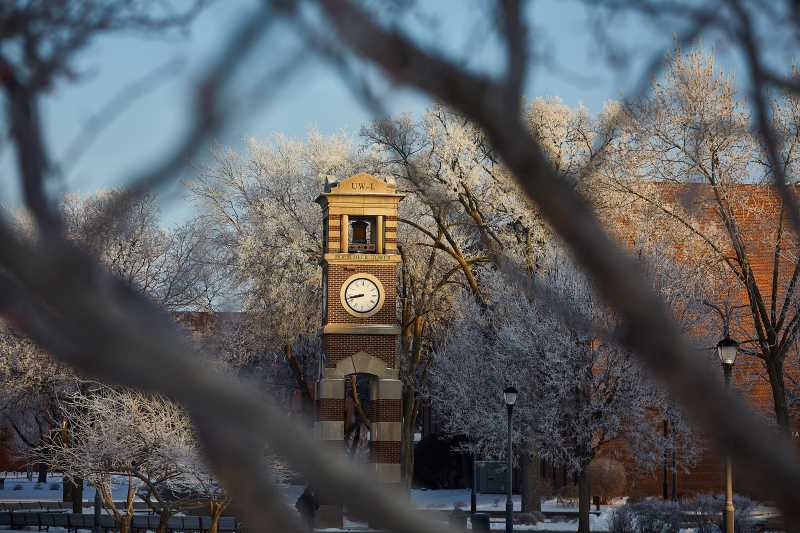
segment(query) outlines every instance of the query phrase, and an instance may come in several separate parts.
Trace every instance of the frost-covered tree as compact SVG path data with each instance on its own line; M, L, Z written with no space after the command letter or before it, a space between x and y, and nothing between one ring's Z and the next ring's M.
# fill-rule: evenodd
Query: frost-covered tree
M452 294L460 287L465 287L482 307L491 297L478 281L483 266L506 257L521 258L530 274L537 268L539 252L548 237L538 214L523 200L517 185L493 152L482 131L466 118L442 106L435 106L418 119L408 115L375 121L362 128L362 135L368 147L378 151L382 172L392 175L408 196L401 206L399 222L400 250L404 263L401 291L403 336L401 359L404 385L403 469L405 479L409 479L413 470L413 437L418 413L426 394L432 340L440 326L448 327ZM591 177L577 171L598 156L615 131L605 126L606 115L593 119L585 109L572 109L555 99L536 99L524 111L531 130L544 145L562 177L575 185L589 183Z
M215 252L205 229L196 218L174 228L165 229L162 224L156 197L152 195L129 198L124 190L114 189L83 196L70 195L65 198L62 209L68 237L95 256L115 275L131 286L142 292L164 309L169 311L206 310L214 306L221 284L220 277L212 262Z
M208 333L198 340L208 354L209 363L244 380L258 381L260 387L268 390L274 400L290 410L297 391L301 394L301 411L307 416L311 416L313 407L311 388L321 372L321 338L317 332L299 335L291 344L276 347L268 343L260 321L248 313L222 312L213 314Z
M362 128L362 134L369 147L379 150L383 172L393 175L401 189L414 195L417 204L410 209L401 203L401 207L420 219L401 215L401 224L414 228L427 240L427 245L443 252L456 268L451 276L461 279L477 297L481 297L475 271L476 265L488 260L486 253L490 248L511 244L506 238L515 225L529 227L534 223L529 219L530 209L514 200L515 186L495 157L482 132L467 119L439 105L416 120L410 115L376 121Z
M212 162L198 169L197 177L190 184L193 195L219 253L216 264L226 275L233 295L231 305L246 312L249 324L239 328L239 342L251 345L250 354L260 353L272 360L285 360L293 370L300 389L308 401L313 378L307 378L303 370L307 365L292 348L300 338L317 336L321 320L321 272L319 265L322 255L322 219L319 206L313 202L323 189L325 175L345 177L362 170L370 170L368 155L360 154L349 137L342 133L326 136L312 131L304 141L276 135L264 141L249 140L243 153L219 146L212 151ZM317 353L306 355L318 357Z
M491 295L487 306L482 307L465 293L457 301L456 318L437 347L435 363L431 366L433 397L448 433L470 436L467 446L478 454L491 457L503 456L505 448L504 415L500 391L511 383L521 392L514 410L514 441L522 457L535 451L543 458L566 467L579 480L580 531L588 531L588 509L591 493L587 467L607 443L624 436L640 459L663 453L665 444L657 435L658 412L668 407L659 391L636 362L632 353L620 347L614 339L617 324L612 313L599 301L588 279L580 273L563 253L555 249L542 261L533 281L498 271L488 271L481 275L486 294ZM696 287L668 284L663 272L655 272L676 307L688 311L696 295L689 292ZM531 282L537 286L535 291L526 290ZM560 307L564 313L553 313L553 307Z
M79 389L81 381L69 368L57 362L32 342L17 332L10 325L2 323L0 333L0 413L4 425L12 430L14 448L19 458L31 460L31 451L38 446L60 422L61 415L58 403L61 399ZM47 466L43 464L40 468L40 482L46 481Z
M160 214L155 197L148 195L128 201L124 190L109 190L83 196L68 195L60 206L68 238L97 258L103 266L128 285L145 294L165 310L174 311L209 308L215 300L220 283L217 273L209 259L214 253L202 228L195 219L171 230L161 227ZM14 432L16 443L21 445L22 455L27 456L25 450L35 447L55 429L63 426L59 404L66 395L73 393L81 387L81 380L67 369L63 368L27 339L17 336L13 330L5 330L0 341L2 345L0 410ZM20 216L17 220L17 228L21 233L33 235L35 231L28 217ZM81 500L80 483L71 489L65 484L65 497L73 490L77 500Z
M129 530L137 491L141 488L150 496L159 497L168 483L181 475L179 464L184 461L192 446L191 430L178 409L162 398L149 398L137 393L116 391L96 384L90 391L75 393L64 400L61 406L63 413L61 431L56 432L37 449L38 456L53 468L62 471L66 478L89 481L99 493L104 505L114 517L115 524L123 533ZM112 491L119 484L126 487L125 507L119 510L113 500Z
M639 100L628 103L621 109L620 120L624 134L611 151L602 176L620 196L624 211L644 214L635 222L645 224L674 241L674 246L685 251L686 260L716 265L722 285L738 288L734 300L746 299L747 305L732 322L732 335L743 341L740 352L753 358L736 366L737 381L744 384L766 380L770 385L775 422L786 430L789 423L785 364L800 334L800 302L797 279L800 268L800 250L796 234L788 229L787 204L772 183L776 175L786 176L788 182L797 182L800 108L796 94L779 91L769 94L769 125L776 133L778 158L771 158L761 137L750 130L752 116L745 100L737 92L733 78L717 64L713 55L701 50L688 52L675 50L662 77L654 81L652 91ZM763 269L758 260L765 255L772 258Z
M100 385L94 385L89 389L70 395L62 403L64 431L52 434L36 451L39 458L69 478L88 480L99 492L104 505L113 516L117 528L124 533L129 531L136 497L148 503L153 511L159 513L159 533L165 531L170 516L180 510L206 503L212 519L210 531L216 531L219 519L230 500L203 459L189 418L181 408L164 397L123 390L116 390ZM121 484L126 489L125 506L118 509L113 500L113 489ZM279 463L265 455L265 468L271 468L280 481L286 472Z
M486 187L491 183L481 164L491 165L486 147L480 145L481 133L468 123L441 107L435 107L417 121L409 115L375 121L363 127L361 132L367 147L377 152L382 173L392 175L406 197L400 208L398 223L398 249L403 260L400 291L402 333L399 360L404 389L403 400L403 424L401 436L401 459L403 478L410 486L414 468L413 448L418 416L426 399L427 373L431 363L431 337L445 321L454 289L463 285L477 300L483 300L477 279L478 266L491 261L481 241L483 234L493 239L496 225L480 213L481 205L475 201L488 195Z

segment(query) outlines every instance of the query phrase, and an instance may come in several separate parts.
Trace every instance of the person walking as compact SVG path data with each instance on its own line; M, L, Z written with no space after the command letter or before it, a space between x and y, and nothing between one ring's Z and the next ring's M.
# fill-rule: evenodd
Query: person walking
M310 487L306 487L301 495L296 502L295 506L300 516L307 525L309 530L313 530L317 510L318 510L320 506L319 501L314 491Z

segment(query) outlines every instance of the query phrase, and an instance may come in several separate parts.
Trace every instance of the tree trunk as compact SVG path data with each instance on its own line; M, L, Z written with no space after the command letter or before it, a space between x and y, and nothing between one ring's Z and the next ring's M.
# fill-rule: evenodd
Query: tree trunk
M672 456L672 495L671 497L672 501L676 502L678 501L677 490L677 476L676 455L677 451L673 447Z
M541 512L540 475L540 461L538 452L535 450L521 454L521 508L522 512Z
M591 502L591 482L588 468L588 464L578 476L579 510L578 533L589 533L590 531L589 515Z
M401 423L401 474L403 483L406 488L410 489L412 484L414 471L414 441L416 422L416 398L415 391L409 387L404 387L403 402L403 419Z
M789 416L785 390L783 362L773 355L771 356L766 365L772 391L774 408L776 418L776 422L779 427L788 432L789 428Z
M70 488L70 493L72 504L72 509L73 513L83 513L83 478L76 478L72 484Z
M414 441L417 417L419 412L419 407L414 386L416 378L416 371L422 355L422 338L425 326L425 316L417 315L414 319L410 329L406 328L403 340L403 355L408 358L406 382L403 388L403 419L401 425L401 473L403 484L410 490L413 480L414 468Z
M48 467L47 463L40 463L39 465L38 476L38 483L46 483L47 481L48 471Z
M287 361L297 384L301 392L301 408L303 415L310 419L313 416L315 403L311 387L307 381L303 371L298 361L293 352L293 348L291 344L285 345L285 353Z
M62 501L66 503L72 501L72 483L64 476L62 486Z
M472 464L471 455L466 453L460 453L460 467L461 465L460 479L461 483L452 485L454 488L462 485L466 488L471 488L472 486L471 480L472 474Z
M662 458L663 464L663 473L662 496L662 500L668 500L668 450L666 446L666 442L668 438L668 422L665 418L663 421L663 434L665 441L665 445Z
M120 533L129 533L132 519L132 515L127 513L121 518L119 525L119 529Z
M222 503L213 501L209 501L210 513L210 524L209 528L208 533L218 533L219 525L219 521L225 507Z
M157 533L168 533L168 523L170 516L171 518L171 513L170 509L164 508L159 512L159 523L157 527Z

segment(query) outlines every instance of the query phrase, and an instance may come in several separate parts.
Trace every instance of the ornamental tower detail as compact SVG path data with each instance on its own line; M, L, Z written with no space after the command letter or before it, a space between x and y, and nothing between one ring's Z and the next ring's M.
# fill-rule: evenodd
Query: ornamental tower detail
M397 311L397 270L401 261L396 242L398 206L404 195L397 193L396 186L363 172L340 181L326 180L324 191L316 200L322 208L324 250L323 267L323 346L325 361L322 377L317 385L317 407L316 436L328 446L349 452L369 463L381 481L390 484L400 484L400 451L402 386L398 378L397 353L400 328Z

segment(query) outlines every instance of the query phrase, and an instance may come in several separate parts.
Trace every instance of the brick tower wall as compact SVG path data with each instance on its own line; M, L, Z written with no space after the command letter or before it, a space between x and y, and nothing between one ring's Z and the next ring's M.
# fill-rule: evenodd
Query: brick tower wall
M317 383L317 399L318 415L315 427L317 437L326 447L343 450L345 416L353 416L353 404L346 391L349 375L370 375L370 403L364 406L370 423L370 461L378 479L385 484L400 486L400 443L402 412L402 384L398 378L397 357L400 330L397 312L397 277L399 262L397 251L397 206L403 195L394 193L394 187L370 176L361 174L328 186L318 200L322 207L325 230L325 257L323 261L326 305L323 328L323 347L325 362L322 379ZM342 287L349 277L362 273L374 277L381 283L384 298L382 307L370 316L354 314L347 310L341 300ZM371 251L353 252L348 245L351 228L348 224L354 217L372 217L374 232Z

